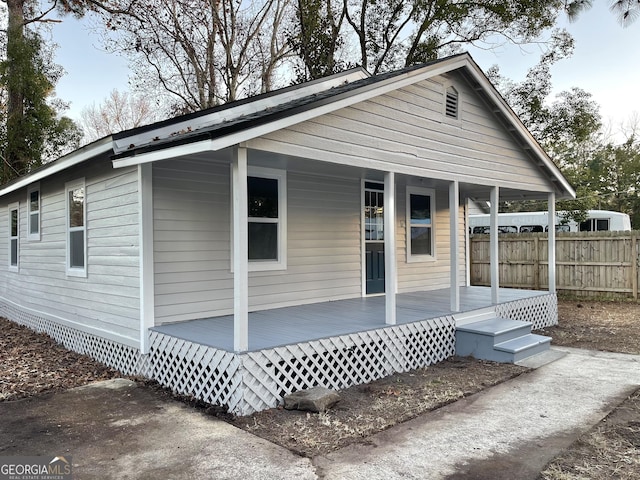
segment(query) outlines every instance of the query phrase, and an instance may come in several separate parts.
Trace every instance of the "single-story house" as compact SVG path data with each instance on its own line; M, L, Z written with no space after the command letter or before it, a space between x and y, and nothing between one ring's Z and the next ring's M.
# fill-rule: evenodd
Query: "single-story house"
M361 68L102 138L0 188L0 263L0 315L49 334L72 350L85 353L128 374L146 375L175 390L244 414L278 405L283 394L318 384L338 389L443 360L457 352L467 354L456 335L464 326L499 319L527 322L527 329L557 323L554 257L554 228L550 228L548 292L499 289L497 219L492 227L491 288L469 286L467 215L470 202L489 202L495 220L499 199L548 199L552 211L555 199L575 196L570 185L467 53L459 55L373 77Z

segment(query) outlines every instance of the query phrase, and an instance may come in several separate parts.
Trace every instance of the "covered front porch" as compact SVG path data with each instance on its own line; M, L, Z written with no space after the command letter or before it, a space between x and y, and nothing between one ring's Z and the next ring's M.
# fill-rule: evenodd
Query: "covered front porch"
M385 324L386 308L384 296L358 298L253 312L249 314L248 350L240 352L234 350L233 315L156 326L151 330L149 360L152 378L175 391L195 397L209 403L225 406L233 413L243 415L278 406L285 394L319 385L338 390L382 378L396 372L404 372L436 363L456 354L456 325L475 314L493 311L497 316L529 322L536 328L557 323L557 299L554 293L507 289L500 289L500 304L492 303L490 287L460 287L460 311L451 311L449 289L397 294L396 325Z
M249 313L248 351L255 351L388 327L385 321L385 297L381 295L257 311ZM448 316L461 318L476 311L493 307L490 287L469 286L460 288L460 310L455 312L451 310L449 289L443 289L397 294L396 324L406 324ZM233 315L156 326L151 330L184 340L233 352ZM500 288L500 305L509 304L548 296L549 292ZM530 314L522 318L538 327L557 323L553 312L542 312L538 315Z

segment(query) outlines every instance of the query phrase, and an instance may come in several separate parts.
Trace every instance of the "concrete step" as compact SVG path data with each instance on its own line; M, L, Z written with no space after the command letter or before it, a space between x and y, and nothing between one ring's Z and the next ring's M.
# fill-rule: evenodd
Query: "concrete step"
M492 318L456 327L457 332L469 333L475 335L483 335L492 338L492 344L501 343L516 338L531 332L532 323L507 319L493 316Z
M549 337L530 333L526 335L494 345L494 350L498 352L503 352L509 355L513 363L518 362L526 358L543 352L550 349L551 338Z
M548 350L552 338L531 334L531 323L502 318L494 317L475 322L456 326L456 354L462 356L472 356L476 358L507 363L515 363Z

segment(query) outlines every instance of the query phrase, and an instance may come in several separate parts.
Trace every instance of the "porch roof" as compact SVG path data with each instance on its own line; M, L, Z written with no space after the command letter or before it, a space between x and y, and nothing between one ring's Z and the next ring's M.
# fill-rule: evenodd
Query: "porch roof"
M199 118L202 124L192 125L181 117L174 119L173 124L163 125L161 129L139 132L135 130L122 132L116 140L120 147L114 148L113 167L119 168L183 156L222 151L268 134L326 114L441 74L457 71L490 108L500 124L510 132L554 187L557 198L575 198L575 190L467 52L392 72L346 81L340 85L330 84L323 90L310 93L300 89L300 96L285 96L267 108L246 112L247 104L234 102L226 105L223 111L226 116L220 120L218 111L210 112L215 120L211 124L205 121L206 115ZM262 97L254 97L254 103L262 102Z
M374 296L288 307L249 313L248 351L255 351L342 335L389 327L385 322L385 296ZM404 324L480 310L491 306L491 289L487 287L472 286L460 288L460 312L452 312L450 306L450 289L444 289L397 294L397 324ZM232 315L194 320L157 326L152 330L188 341L229 351L234 351L233 329L234 324ZM500 289L500 304L548 294L548 292L511 289Z

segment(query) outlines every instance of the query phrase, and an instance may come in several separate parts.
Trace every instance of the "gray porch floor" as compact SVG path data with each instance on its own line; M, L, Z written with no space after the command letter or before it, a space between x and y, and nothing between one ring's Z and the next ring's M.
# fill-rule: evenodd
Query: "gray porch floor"
M385 320L385 296L370 297L342 300L252 312L249 315L249 350L253 351L386 327ZM153 327L154 331L193 342L233 352L233 315L219 317L193 320ZM397 323L402 324L420 321L452 314L450 307L450 289L397 294ZM461 313L491 307L491 293L489 287L461 287L460 294ZM547 291L537 291L510 289L499 289L500 304L541 295L549 295Z

